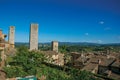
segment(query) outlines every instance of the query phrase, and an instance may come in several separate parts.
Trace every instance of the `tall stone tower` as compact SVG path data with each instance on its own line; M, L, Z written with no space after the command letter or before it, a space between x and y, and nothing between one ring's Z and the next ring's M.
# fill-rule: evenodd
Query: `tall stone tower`
M30 50L38 50L38 24L31 24L30 27L30 38L29 42L30 46Z
M15 31L15 27L14 26L10 26L9 32L9 36L8 41L11 47L14 48L14 41Z
M52 51L58 52L58 41L52 41Z

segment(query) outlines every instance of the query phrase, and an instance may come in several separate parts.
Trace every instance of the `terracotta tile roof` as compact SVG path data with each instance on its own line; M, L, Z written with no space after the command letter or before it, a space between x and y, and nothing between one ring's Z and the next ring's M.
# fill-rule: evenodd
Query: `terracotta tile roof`
M97 66L98 68L98 64L89 63L89 64L85 66L82 70L93 71Z
M120 75L118 74L113 73L109 76L117 80L120 80Z
M115 60L114 58L108 58L110 59L104 58L100 60L102 61L101 62L100 65L104 66L108 66L112 64Z
M116 60L111 66L118 67L120 68L120 60Z

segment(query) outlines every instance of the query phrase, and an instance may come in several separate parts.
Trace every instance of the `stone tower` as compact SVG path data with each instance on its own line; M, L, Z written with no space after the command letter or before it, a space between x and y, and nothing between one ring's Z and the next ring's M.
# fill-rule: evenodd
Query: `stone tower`
M14 48L14 41L15 31L15 27L14 26L10 26L9 32L9 36L8 41L11 47Z
M0 39L4 39L5 38L3 33L2 32L1 28L0 31Z
M29 42L30 46L30 50L38 50L38 24L31 24L30 27L30 38Z
M0 50L3 50L5 47L5 41L6 43L5 38L8 36L4 34L3 35L2 30L0 30Z
M5 37L6 37L8 36L4 34L3 35L2 30L0 30L0 43L5 41Z
M58 41L52 41L52 51L58 52Z

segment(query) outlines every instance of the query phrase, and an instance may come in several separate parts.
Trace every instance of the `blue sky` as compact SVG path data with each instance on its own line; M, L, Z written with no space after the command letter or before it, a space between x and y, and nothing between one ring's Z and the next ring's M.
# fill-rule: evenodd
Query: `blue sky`
M15 37L15 41L18 42L29 42L29 32L30 24L33 23L38 23L39 25L39 42L49 42L53 40L55 40L63 42L86 42L105 43L120 43L120 0L0 0L0 27L6 35L7 33L8 35L8 30L11 25L15 26L16 28Z

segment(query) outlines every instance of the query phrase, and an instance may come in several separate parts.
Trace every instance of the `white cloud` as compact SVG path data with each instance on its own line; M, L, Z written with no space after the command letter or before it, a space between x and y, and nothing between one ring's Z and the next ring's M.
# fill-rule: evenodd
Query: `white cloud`
M86 36L90 35L88 34L90 33L85 33Z
M82 40L82 42L86 42L93 43L99 43L100 44L104 42L101 40Z
M99 24L104 24L105 22L104 21L100 21Z

